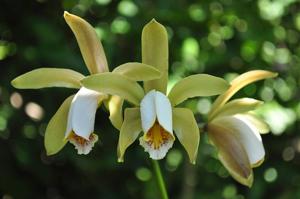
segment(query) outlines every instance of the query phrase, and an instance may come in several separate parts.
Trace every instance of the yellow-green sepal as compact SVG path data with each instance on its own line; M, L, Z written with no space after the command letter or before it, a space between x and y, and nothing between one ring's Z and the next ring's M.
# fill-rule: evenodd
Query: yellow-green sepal
M155 67L161 72L161 76L159 79L148 81L144 81L144 87L146 92L154 89L163 93L166 93L168 78L168 37L167 32L164 26L157 22L156 20L152 19L149 23L144 26L142 33L142 63L150 65Z
M236 78L230 83L231 85L229 89L224 93L217 98L213 104L211 111L209 113L208 117L210 118L214 117L214 115L218 110L220 108L237 92L244 87L251 83L261 80L269 78L273 78L277 76L278 74L273 72L262 70L254 70L242 74L240 75Z
M205 74L198 74L196 75L192 75L185 78L176 83L169 93L168 97L173 106L175 106L179 104L189 98L200 96L210 96L220 94L226 91L229 87L229 85L224 79L209 75Z
M126 77L131 80L136 81L147 81L157 79L161 77L161 74L159 70L152 66L146 64L135 62L128 62L130 63L126 63L119 66L112 71L113 73L117 73L122 75Z
M77 40L78 45L79 45L82 56L89 71L92 74L104 72L108 72L109 71L107 62L104 50L99 38L98 37L95 30L94 29L90 24L83 19L75 15L69 13L65 11L64 16L65 20L73 32Z
M252 167L249 161L248 156L244 148L234 132L231 131L231 130L221 126L212 124L208 124L208 134L209 138L213 145L217 146L218 152L218 156L220 160L224 166L228 171L233 178L240 183L246 186L251 187L253 182L253 174Z
M239 99L231 100L223 106L215 113L213 118L208 118L208 121L210 121L217 117L227 116L237 114L245 113L251 111L255 109L259 106L263 104L263 101L255 100L257 99L247 98L241 98Z
M120 132L118 144L118 162L123 162L124 160L124 155L127 148L137 139L139 134L142 130L140 114L140 109L138 108L127 108L125 109L124 120Z
M270 128L269 126L263 119L251 112L247 112L247 113L240 114L239 113L240 117L244 117L248 121L258 130L260 134L266 134L270 132Z
M53 155L60 151L68 141L65 138L65 133L67 125L69 110L74 94L66 99L51 119L47 126L44 139L44 143L47 155Z
M196 161L200 139L200 132L196 121L193 113L191 110L184 108L173 108L173 129L178 139L183 146L187 152L191 163L195 165Z
M128 100L130 102L135 105L139 106L139 104L144 95L144 91L142 87L137 83L127 78L120 74L107 72L89 76L83 79L81 82L83 86L89 89L108 94L113 95L117 95L124 99Z
M12 80L11 83L15 88L24 89L37 89L49 87L57 87L76 88L81 88L80 81L85 76L75 71L69 69L55 68L39 68L41 69L36 69L19 76Z
M124 100L120 97L117 95L112 95L107 101L106 106L109 111L110 116L109 117L110 120L112 124L116 129L120 130L121 127L123 122L123 113L122 109Z

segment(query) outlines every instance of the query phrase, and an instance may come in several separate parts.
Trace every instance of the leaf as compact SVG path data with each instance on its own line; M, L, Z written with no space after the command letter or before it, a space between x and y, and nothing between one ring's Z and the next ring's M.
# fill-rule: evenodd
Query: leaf
M242 74L233 80L229 89L224 93L217 98L213 104L211 111L209 113L208 118L213 118L215 113L220 108L237 92L244 87L251 83L261 80L269 78L273 78L277 76L279 74L268 71L262 70L254 70Z
M195 75L192 75L185 78L184 78L174 85L174 86L169 93L168 96L173 106L175 106L179 104L189 98L203 96L210 96L220 94L224 92L228 89L229 85L228 84L224 79L209 75L205 74L199 74Z
M135 82L119 74L107 72L89 76L85 78L81 81L84 87L101 92L108 94L121 96L120 97L127 100L135 105L139 106L139 104L144 95L144 92L141 86Z
M121 128L119 137L118 148L118 162L123 162L124 160L124 155L126 150L137 138L139 134L142 130L141 124L140 113L140 109L138 108L126 108L125 110L124 121Z
M45 134L44 143L46 150L47 155L53 155L60 151L68 141L65 139L65 133L67 126L68 115L70 106L74 96L74 94L66 99L51 119L47 126Z
M79 81L85 77L81 74L75 71L69 69L53 68L39 68L41 69L36 69L19 76L13 80L12 80L11 84L16 88L23 89L36 89L50 87L57 87L76 88L80 88L81 86Z
M228 116L237 114L244 113L251 111L255 109L259 106L263 104L263 102L255 99L249 98L239 98L241 99L236 99L228 102L215 113L213 118L210 118L209 122L215 118L224 116Z
M75 15L69 13L65 11L64 13L64 17L67 23L73 32L77 40L82 55L86 65L90 73L92 74L104 72L108 72L109 71L107 62L104 50L99 38L98 38L96 33L93 27L87 22L83 19Z
M146 92L154 89L163 93L166 93L167 86L168 80L168 36L165 27L153 19L149 23L144 26L142 33L142 63L150 65L156 67L161 73L161 78L154 80L148 81L144 81L144 87Z
M152 66L146 64L134 62L131 62L120 65L111 72L121 74L129 79L133 80L134 81L147 81L156 79L160 78L161 74L159 70Z
M195 164L198 152L198 150L200 139L200 134L198 126L192 111L188 109L184 108L173 108L173 128L177 137L189 155L190 161L193 164Z

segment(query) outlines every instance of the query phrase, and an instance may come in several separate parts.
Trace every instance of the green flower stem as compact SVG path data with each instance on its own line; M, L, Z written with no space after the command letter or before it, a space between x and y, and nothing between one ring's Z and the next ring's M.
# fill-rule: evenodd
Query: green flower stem
M158 161L154 160L152 160L154 170L158 186L160 190L161 196L162 199L168 199L168 196L166 188L162 174L160 168Z

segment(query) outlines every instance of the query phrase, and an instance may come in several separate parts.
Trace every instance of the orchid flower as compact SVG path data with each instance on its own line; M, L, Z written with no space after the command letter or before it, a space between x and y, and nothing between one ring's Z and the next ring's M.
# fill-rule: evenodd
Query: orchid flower
M237 92L245 86L256 81L277 76L277 74L267 71L259 70L255 70L244 73L233 80L230 88L216 99L208 115L208 121L207 130L209 138L213 144L218 148L218 155L220 160L231 175L235 179L242 184L251 187L253 180L253 173L252 168L259 166L264 161L265 152L262 140L260 134L269 133L269 126L261 119L250 112L262 104L262 102L251 98L242 98L229 101L230 98Z
M192 163L195 163L197 154L200 137L200 132L192 111L186 108L177 108L176 106L189 98L200 96L210 96L222 93L229 87L228 83L223 79L209 75L203 74L194 75L184 78L175 85L168 94L166 94L168 78L168 40L166 31L164 26L153 20L144 27L142 34L142 62L156 67L163 74L159 79L148 81L144 81L144 89L138 83L118 74L112 73L106 73L98 74L87 77L81 81L84 86L89 89L113 95L117 95L134 105L134 107L126 108L124 112L124 121L121 127L120 132L118 146L118 161L122 162L126 149L138 138L141 131L144 131L143 135L139 138L140 144L149 154L151 158L156 160L164 158L169 149L171 148L175 139L173 131L187 152Z
M94 131L95 115L97 109L103 101L110 113L110 119L113 125L119 129L123 121L122 110L123 99L115 95L110 96L101 92L97 92L81 86L80 81L85 76L71 69L53 68L40 68L24 74L16 78L12 81L12 85L16 88L25 89L36 89L50 87L62 87L79 89L77 93L67 98L60 107L50 121L46 129L45 136L45 147L48 155L52 155L60 151L68 141L73 144L77 150L78 154L88 154L91 150L98 138ZM105 53L93 27L83 19L75 15L65 12L64 17L67 23L73 32L77 40L82 56L90 74L95 74L104 73L109 71ZM118 66L113 72L125 76L130 79L136 80L149 80L159 78L162 74L155 68L145 64L131 62Z

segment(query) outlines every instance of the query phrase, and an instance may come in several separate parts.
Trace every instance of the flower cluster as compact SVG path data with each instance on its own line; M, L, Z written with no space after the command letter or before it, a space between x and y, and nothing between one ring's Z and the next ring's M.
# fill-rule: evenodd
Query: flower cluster
M168 93L167 91L168 77L168 39L165 27L154 20L150 21L144 28L142 32L142 63L136 62L130 62L120 65L110 72L102 45L95 31L91 25L80 17L65 12L64 18L76 37L84 61L90 73L87 77L70 69L52 68L45 68L37 69L19 76L11 82L14 87L22 89L36 89L48 87L64 87L78 89L77 93L67 98L49 122L45 134L45 147L48 155L52 155L60 151L67 142L73 143L79 154L88 154L99 137L94 133L95 114L98 107L103 103L110 114L109 118L114 127L120 131L118 145L118 161L122 162L127 148L139 138L140 144L152 159L158 160L164 158L177 138L188 154L191 163L195 164L200 140L200 130L193 113L190 109L177 107L188 98L219 95L209 113L206 128L210 141L217 147L220 160L235 179L244 185L251 186L253 179L252 168L261 164L265 153L260 134L269 132L268 126L260 119L251 112L263 102L254 99L244 98L227 101L241 88L255 81L275 77L276 73L259 70L247 72L239 76L229 84L224 79L206 74L197 74L186 77L177 82ZM123 110L123 104L124 100L128 101L132 106ZM143 87L139 82L143 82Z

